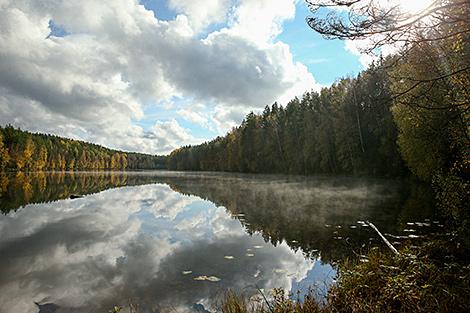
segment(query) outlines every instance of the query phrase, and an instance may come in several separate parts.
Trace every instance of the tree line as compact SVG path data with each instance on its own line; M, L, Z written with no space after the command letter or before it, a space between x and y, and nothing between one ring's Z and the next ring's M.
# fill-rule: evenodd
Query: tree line
M146 169L156 169L165 168L166 157L137 153L132 153L109 149L98 145L47 134L35 134L15 128L10 125L4 127L0 127L0 171L37 171L50 170L54 171L77 170L101 170Z
M284 107L275 103L271 106L266 106L261 114L249 113L239 127L233 128L227 135L199 145L183 147L172 152L168 159L168 168L180 170L203 170L263 173L310 174L357 174L387 176L399 176L407 173L397 145L398 131L391 112L392 100L389 80L382 64L373 64L370 68L363 72L356 78L346 78L340 80L328 88L324 88L319 92L307 92L300 99L294 98Z

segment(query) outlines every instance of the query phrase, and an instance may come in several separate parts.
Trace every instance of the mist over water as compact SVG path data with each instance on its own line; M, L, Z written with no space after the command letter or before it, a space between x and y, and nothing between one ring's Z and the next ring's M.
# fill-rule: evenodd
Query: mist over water
M360 253L371 245L382 245L374 233L357 221L371 220L385 233L403 235L407 222L433 219L433 207L420 186L411 186L409 182L339 177L293 177L289 176L162 172L41 173L23 174L0 177L0 207L4 213L0 218L0 306L3 312L39 312L38 305L53 304L58 306L57 312L107 312L115 305L137 304L142 312L175 309L179 312L211 309L227 289L255 295L258 289L284 288L295 296L304 294L313 285L318 297L322 297L335 276L336 263L345 257Z

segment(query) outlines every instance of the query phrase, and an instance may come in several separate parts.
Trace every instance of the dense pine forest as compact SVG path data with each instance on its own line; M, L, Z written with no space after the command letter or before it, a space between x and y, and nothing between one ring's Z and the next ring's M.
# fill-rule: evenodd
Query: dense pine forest
M197 170L268 173L309 174L361 174L385 176L399 176L407 173L397 143L398 130L393 120L391 109L392 101L389 82L382 64L372 66L355 78L342 79L329 88L325 88L320 92L306 92L301 99L295 98L284 107L276 103L265 108L262 114L249 113L240 126L235 128L225 136L197 146L187 146L172 152L168 160L168 168L180 170Z
M165 167L165 157L136 153L131 153L109 149L98 145L51 135L43 134L35 134L15 128L11 126L7 126L4 128L0 127L0 171L31 171L56 170L60 171L71 170L102 170L145 169L159 169Z

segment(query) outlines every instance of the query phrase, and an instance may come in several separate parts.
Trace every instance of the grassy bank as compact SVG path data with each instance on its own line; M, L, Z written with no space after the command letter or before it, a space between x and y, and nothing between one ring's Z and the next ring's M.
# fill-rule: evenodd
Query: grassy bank
M415 248L405 247L400 251L400 255L393 255L375 248L370 251L367 259L360 260L346 260L340 265L338 281L330 290L324 305L317 302L314 297L308 296L302 301L291 300L279 290L273 292L269 301L259 298L255 300L239 295L228 293L218 309L226 313L264 312L268 313L281 312L419 312L470 312L470 266L468 260L469 251L461 243L463 238L455 234L448 234L448 238L432 241Z

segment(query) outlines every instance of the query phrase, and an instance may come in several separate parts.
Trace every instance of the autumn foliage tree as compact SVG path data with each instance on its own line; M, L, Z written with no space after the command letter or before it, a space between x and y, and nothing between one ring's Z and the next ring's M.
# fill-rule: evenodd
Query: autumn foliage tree
M395 5L385 6L386 2L374 0L312 0L307 1L314 15L306 19L309 26L327 38L332 39L363 40L362 52L372 54L381 54L386 47L395 51L387 66L387 73L389 77L393 102L393 115L399 131L398 139L401 155L413 173L423 180L433 183L441 204L458 220L469 220L470 211L464 209L470 201L469 195L470 157L470 26L470 0L436 0L414 12L407 10L408 2L387 2Z
M56 136L41 134L34 134L16 129L11 126L7 126L4 128L0 127L0 171L35 171L50 170L55 171L126 169L157 169L165 167L165 157L136 153L131 153L113 150L97 145L80 141L63 138Z

